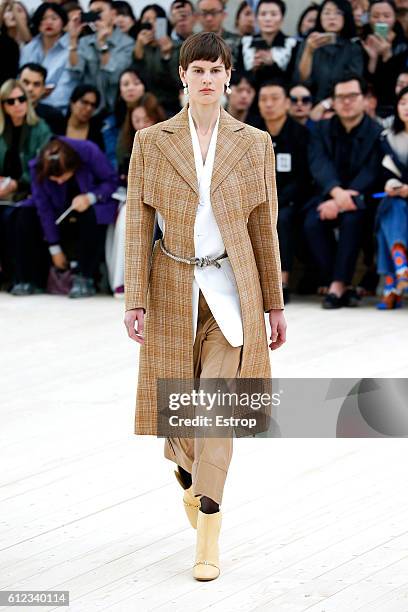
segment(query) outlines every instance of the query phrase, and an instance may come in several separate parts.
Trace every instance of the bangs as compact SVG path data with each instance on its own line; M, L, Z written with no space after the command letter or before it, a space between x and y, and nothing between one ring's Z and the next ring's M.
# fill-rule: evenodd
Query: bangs
M210 32L200 32L190 36L183 44L181 48L179 62L185 71L192 62L201 60L215 62L220 58L226 69L232 68L232 61L231 50L223 39L217 34Z

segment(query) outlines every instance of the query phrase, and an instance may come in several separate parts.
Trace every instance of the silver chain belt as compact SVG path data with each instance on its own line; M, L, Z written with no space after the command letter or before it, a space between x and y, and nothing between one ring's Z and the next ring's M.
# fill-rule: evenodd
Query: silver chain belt
M193 265L196 265L201 268L211 265L215 265L217 268L221 268L219 261L228 257L227 253L225 252L215 258L210 258L209 256L199 257L183 258L175 255L169 252L165 247L163 243L162 239L159 239L161 250L167 255L171 258L176 261Z

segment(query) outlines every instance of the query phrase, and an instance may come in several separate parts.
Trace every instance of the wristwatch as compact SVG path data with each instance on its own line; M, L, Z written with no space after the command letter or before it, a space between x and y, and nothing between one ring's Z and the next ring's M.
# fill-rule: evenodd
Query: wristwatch
M98 51L102 53L108 52L109 50L109 46L106 44L101 47L98 47Z

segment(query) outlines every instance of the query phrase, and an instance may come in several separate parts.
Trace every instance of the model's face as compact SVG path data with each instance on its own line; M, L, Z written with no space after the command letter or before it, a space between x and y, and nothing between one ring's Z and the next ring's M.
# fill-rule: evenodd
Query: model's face
M398 114L400 118L403 123L408 124L408 92L401 97L401 98L398 104Z
M247 5L241 12L239 17L237 26L239 31L241 35L249 35L253 33L255 25L255 14L253 10Z
M260 89L258 102L260 114L265 121L273 121L284 117L288 113L290 101L281 87L273 85L274 86L265 86Z
M316 10L310 10L305 16L302 21L300 29L301 33L301 34L305 34L310 30L315 27L318 11Z
M292 116L299 120L304 119L308 117L312 108L312 97L310 91L305 87L300 85L293 87L290 91L290 107L289 111Z
M217 32L221 30L226 13L222 4L217 0L201 0L198 5L198 20L203 30L207 32Z
M229 101L232 107L237 110L241 111L249 109L254 99L255 95L255 90L247 81L243 80L239 84L231 86L231 93L229 96Z
M42 35L46 36L51 37L59 36L62 32L64 25L62 19L51 9L47 9L42 19L39 27L39 31Z
M347 82L338 84L335 89L333 107L336 113L340 118L352 120L356 118L364 113L364 98L358 81L354 80Z
M12 122L15 124L19 123L27 115L28 106L25 94L20 88L16 87L11 92L8 97L3 100L3 106L5 114L9 116Z
M28 68L25 68L20 75L20 79L26 90L29 98L34 105L38 103L43 96L45 91L45 85L43 77L40 73L33 71Z
M327 2L322 10L320 19L322 27L325 32L331 32L338 33L342 31L345 22L343 12L339 9L335 3L331 2Z
M142 97L145 92L145 87L141 80L137 76L136 74L130 72L123 74L120 80L120 94L125 103L129 105L130 104L138 101Z
M389 4L384 2L380 2L373 5L371 8L369 16L369 22L373 29L376 23L386 23L389 27L390 31L394 27L396 19L395 13L392 8Z
M280 29L282 25L283 21L283 16L279 7L279 6L274 3L268 3L270 2L261 4L257 15L257 19L261 33L270 34L277 33Z
M132 112L131 117L131 121L133 126L136 131L154 125L154 121L148 116L144 107L136 107Z
M188 87L190 101L200 104L213 104L220 101L225 91L225 84L230 81L231 73L231 69L226 70L221 58L215 62L211 62L206 60L197 60L190 63L186 71L179 67L180 77L183 83L187 83Z

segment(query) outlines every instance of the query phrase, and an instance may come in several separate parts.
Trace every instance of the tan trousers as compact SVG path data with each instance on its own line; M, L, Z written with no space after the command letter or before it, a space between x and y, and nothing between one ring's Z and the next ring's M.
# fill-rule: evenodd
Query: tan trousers
M219 438L190 438L172 437L165 439L164 450L164 456L173 461L192 474L193 489L194 495L204 495L221 504L225 482L232 455L233 445L233 437ZM241 359L242 346L234 347L226 340L209 308L204 296L200 289L198 311L197 332L193 348L194 374L195 378L234 378L238 376Z

